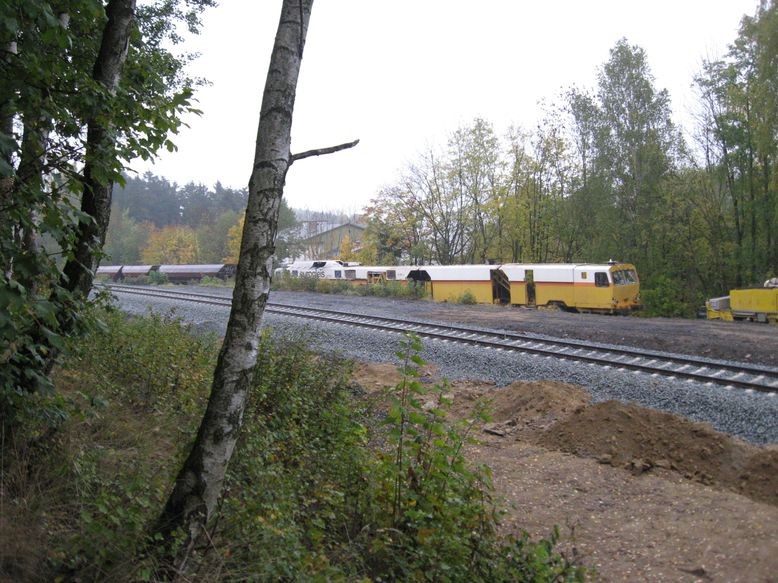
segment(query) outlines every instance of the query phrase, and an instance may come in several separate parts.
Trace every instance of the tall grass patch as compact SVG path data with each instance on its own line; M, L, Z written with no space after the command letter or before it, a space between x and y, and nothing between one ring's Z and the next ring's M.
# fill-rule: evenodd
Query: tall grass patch
M256 373L237 447L227 474L221 505L204 542L192 558L192 574L202 581L547 581L580 580L582 571L554 552L555 536L532 542L526 535L502 540L497 534L499 512L487 467L471 467L463 452L481 416L460 424L449 419L445 386L427 387L418 380L421 344L413 337L402 346L403 379L389 394L388 410L369 410L361 389L350 382L351 362L338 356L315 354L301 337L274 339L267 333L261 339ZM215 338L193 335L188 327L172 316L129 317L110 311L101 316L105 325L79 341L56 378L61 416L56 422L40 417L28 423L24 440L16 433L14 444L3 441L0 574L13 581L66 580L144 581L157 578L152 529L193 440L207 400L219 342Z

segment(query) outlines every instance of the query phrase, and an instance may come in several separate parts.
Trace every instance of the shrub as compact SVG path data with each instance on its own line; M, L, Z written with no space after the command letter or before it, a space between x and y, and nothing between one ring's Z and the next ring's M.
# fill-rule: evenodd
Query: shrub
M234 278L230 278L222 279L217 277L205 276L199 281L199 285L209 287L234 287Z
M470 435L475 423L488 419L481 406L470 420L456 423L447 417L451 402L446 396L447 385L435 385L430 391L418 380L420 367L427 363L420 357L421 344L417 336L409 334L398 355L403 361L403 378L392 393L388 417L390 450L381 453L373 471L374 507L361 534L366 567L371 576L386 580L425 581L583 581L584 571L553 551L557 538L556 531L547 539L531 543L527 534L502 540L496 535L498 510L495 506L490 472L487 466L472 467L464 457L464 445L472 441Z
M471 291L467 290L458 297L456 301L461 304L468 305L475 305L477 302L475 295Z
M167 274L162 272L156 271L150 271L148 277L149 283L157 285L161 285L169 283L169 279Z
M422 298L426 296L426 289L423 283L399 281L383 281L378 283L363 285L352 284L349 280L324 280L314 277L294 277L287 273L283 273L273 279L272 289L286 291L306 291L349 295L409 298Z
M348 388L350 363L336 357L315 355L301 339L287 339L276 345L265 335L260 345L255 387L246 410L244 427L230 467L217 544L229 552L229 557L219 558L218 565L210 556L208 569L219 570L229 579L280 580L308 580L314 576L323 580L349 569L338 560L348 549L349 536L355 537L361 524L356 520L366 474L365 428L358 422Z
M260 342L254 386L244 416L244 426L226 478L220 514L210 529L210 551L198 559L198 580L399 580L546 581L579 580L583 572L553 551L557 535L533 543L526 534L503 541L497 535L496 508L488 469L468 465L463 450L477 418L458 425L447 417L446 385L427 388L418 381L421 345L417 337L409 337L401 350L404 378L392 392L386 425L377 427L349 381L351 364L342 358L316 354L299 338L272 340L266 332ZM153 580L153 557L142 558L150 525L154 523L204 410L218 348L214 338L192 335L189 328L173 316L128 317L110 310L102 317L106 325L77 343L57 382L69 414L51 437L42 421L34 433L36 445L12 460L4 457L3 488L11 496L14 532L33 532L42 549L3 559L6 572L20 573L23 565L37 565L34 580ZM386 444L375 452L375 440Z
M686 291L687 286L666 276L658 276L650 283L651 287L641 288L641 295L645 308L642 315L649 316L680 317L693 317L697 306L703 301L699 297L689 298Z
M121 282L128 285L148 285L150 282L150 277L146 275L138 275L140 276L129 277L125 277Z
M173 317L153 315L133 319L111 309L98 315L104 325L74 341L67 358L55 376L56 400L63 415L57 420L40 417L27 423L28 442L15 444L14 453L3 460L2 489L10 494L16 513L13 529L38 529L35 538L39 550L30 545L26 556L44 556L47 560L35 562L36 571L16 580L143 580L144 563L136 558L146 541L147 529L155 519L203 409L216 356L216 344L212 338L192 335L189 328ZM25 555L20 553L9 568L25 562ZM11 476L28 476L24 485Z

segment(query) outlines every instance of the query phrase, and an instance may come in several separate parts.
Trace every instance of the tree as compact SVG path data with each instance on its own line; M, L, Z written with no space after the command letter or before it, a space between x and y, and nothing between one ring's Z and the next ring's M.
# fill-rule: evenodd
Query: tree
M744 16L738 37L724 59L705 63L702 73L696 78L702 104L700 141L703 151L703 165L714 188L710 193L725 192L728 204L727 215L735 247L734 268L734 285L755 283L765 278L766 274L778 272L778 235L775 230L778 223L778 182L775 171L778 154L778 100L775 96L778 85L778 36L774 29L778 19L778 9L774 2L764 2L754 18Z
M245 219L245 213L244 215L239 216L237 222L229 228L227 239L227 253L223 258L223 262L228 263L237 264L239 260L240 249L241 245L242 235L244 229Z
M155 0L136 8L134 0L74 0L64 3L41 0L11 0L0 4L0 63L4 81L0 87L0 178L3 186L0 203L0 308L9 316L0 322L2 413L16 410L30 393L50 387L48 373L67 336L77 332L107 227L113 181L120 180L124 163L138 156L151 157L160 146L173 147L166 136L179 127L181 112L191 109L189 102L195 82L181 72L186 57L175 57L165 45L176 38L177 22L185 20L195 31L199 12L213 0L189 0L184 10L177 0Z
M655 89L645 53L640 47L630 45L622 38L611 51L610 58L600 72L598 93L600 116L597 131L597 158L596 167L612 197L612 203L617 212L617 224L612 226L619 230L619 247L623 255L651 270L660 266L663 260L660 250L661 241L656 237L653 218L661 203L663 182L672 175L680 150L680 138L671 120L670 101L667 91Z
M73 248L64 267L61 282L62 288L86 298L90 292L110 217L112 191L119 160L116 150L115 124L112 113L112 99L116 95L129 49L131 33L135 17L135 0L109 0L106 9L107 19L92 76L99 89L94 103L86 118L86 138L80 211L84 214L76 227ZM73 320L62 313L60 319L65 323Z
M201 261L197 244L197 237L195 231L189 226L168 226L161 229L156 229L151 232L146 245L141 252L141 259L144 264L195 264Z
M215 219L209 220L194 226L196 236L199 261L203 263L214 264L223 262L223 259L228 252L228 240L230 230L238 220L239 216L237 212L230 210L225 210L217 215Z
M106 242L103 249L105 256L111 263L120 265L127 264L135 264L140 261L141 250L146 244L150 233L153 229L153 225L146 223L138 223L131 218L128 209L122 209L114 202L111 212L111 218L106 235Z
M325 154L356 145L352 143L293 155L290 150L291 126L298 78L313 0L284 0L263 95L253 169L249 183L249 197L241 243L232 307L223 344L214 374L211 395L194 444L178 475L174 488L159 519L158 529L170 545L174 531L184 532L185 540L175 560L176 569L183 568L189 555L215 512L226 470L236 443L256 364L260 324L269 293L273 264L274 246L286 173L293 162L311 156Z
M352 241L350 236L346 234L341 241L339 248L339 254L338 259L345 262L350 262L355 260L354 247L353 241Z

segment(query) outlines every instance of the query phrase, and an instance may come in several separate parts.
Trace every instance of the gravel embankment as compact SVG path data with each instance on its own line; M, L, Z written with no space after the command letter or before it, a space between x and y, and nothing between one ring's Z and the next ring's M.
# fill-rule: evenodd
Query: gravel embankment
M617 370L513 352L489 350L440 341L424 340L423 358L435 366L440 377L451 379L484 379L502 386L518 380L553 380L581 385L590 391L595 402L616 399L682 415L696 421L707 422L717 429L757 444L778 443L778 398L758 393L749 394L745 392ZM319 323L292 317L266 314L264 325L269 326L279 335L305 335L318 350L339 352L350 358L373 362L395 362L401 336L375 332L355 327ZM278 293L273 296L274 301L377 315L432 320L425 312L431 307L428 303L304 294L288 294ZM220 333L225 329L228 313L228 308L137 296L119 295L121 309L134 314L146 313L150 305L160 313L174 309L176 314L199 330ZM193 291L229 297L232 290L219 288L187 288Z

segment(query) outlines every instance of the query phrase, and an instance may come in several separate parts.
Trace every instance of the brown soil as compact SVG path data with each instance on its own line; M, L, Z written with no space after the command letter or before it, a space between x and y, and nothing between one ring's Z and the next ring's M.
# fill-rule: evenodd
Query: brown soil
M483 382L462 381L451 384L452 415L465 418L479 401L488 400L493 420L482 427L479 444L471 448L471 460L491 465L496 487L510 509L503 523L506 531L524 529L536 536L546 535L555 523L562 529L564 552L577 552L585 564L596 568L599 581L778 581L778 447L756 447L713 430L710 426L669 414L613 401L591 405L588 392L577 386L553 382L518 382L502 388ZM400 376L392 365L360 364L355 372L355 381L369 393L396 383ZM431 367L423 373L429 379L435 375Z

